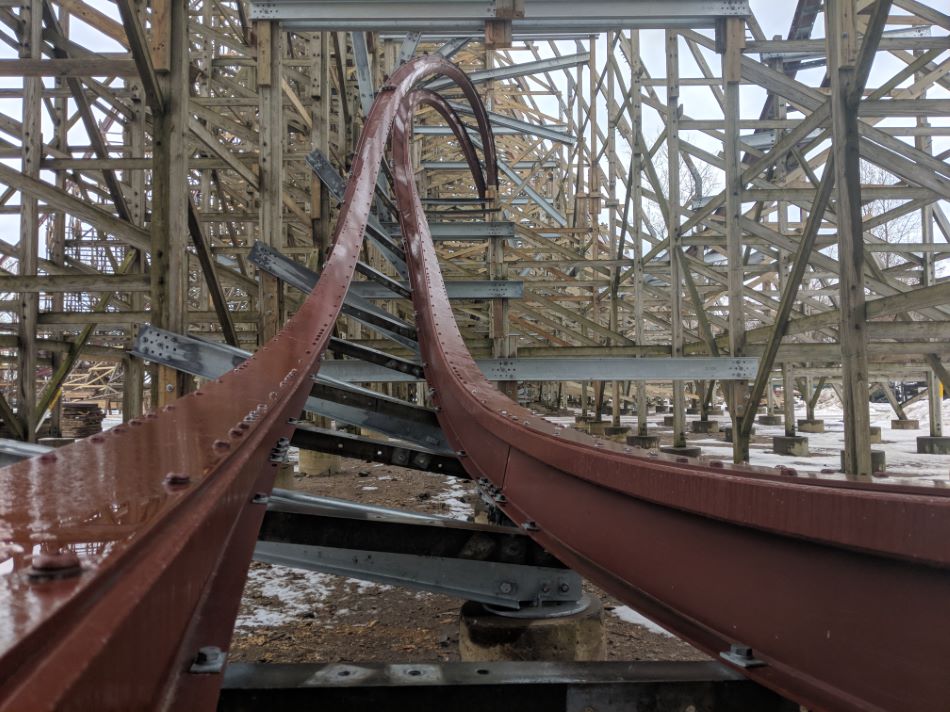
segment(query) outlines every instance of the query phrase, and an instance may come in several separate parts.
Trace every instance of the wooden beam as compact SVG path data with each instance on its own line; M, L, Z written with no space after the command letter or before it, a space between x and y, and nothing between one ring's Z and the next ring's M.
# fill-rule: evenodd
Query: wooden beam
M0 77L138 77L138 69L134 61L129 59L83 58L71 58L67 59L0 59Z
M149 107L155 114L164 110L165 102L164 95L153 63L148 39L138 15L138 9L131 0L116 0L132 57L137 69L139 78Z
M228 304L222 287L218 278L214 259L211 253L208 239L202 231L197 209L189 200L188 226L191 239L196 251L215 311L218 316L226 342L232 346L239 347L239 340L228 308Z
M66 193L59 191L54 186L24 174L0 162L0 182L17 190L44 201L50 206L75 216L108 234L114 235L139 249L149 249L149 236L148 231L118 218L105 210Z

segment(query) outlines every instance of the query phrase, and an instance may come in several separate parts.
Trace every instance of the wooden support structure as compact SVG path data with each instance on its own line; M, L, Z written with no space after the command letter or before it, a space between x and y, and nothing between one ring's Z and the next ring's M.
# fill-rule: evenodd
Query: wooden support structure
M523 298L452 301L467 342L480 355L756 356L762 365L754 383L719 383L735 422L734 459L745 460L756 407L780 372L786 393L806 374L842 383L851 430L845 440L850 474L869 475L864 438L868 383L930 376L931 432L940 432L939 399L950 328L950 286L937 278L950 256L945 200L950 196L946 12L936 1L839 0L818 11L802 0L785 28L769 15L725 19L717 29L614 29L598 37L582 33L570 42L513 37L488 47L478 39L440 43L427 36L366 33L287 31L274 21L249 18L244 7L164 0L119 0L115 18L79 0L33 0L19 7L0 8L0 31L20 56L0 62L0 75L23 77L23 84L0 89L8 108L0 112L0 215L17 216L17 245L0 243L0 311L9 315L0 388L0 415L18 437L30 437L46 407L69 395L71 375L127 347L144 321L251 349L270 337L299 302L246 260L257 239L320 271L337 211L335 194L310 169L305 155L317 148L344 179L362 120L364 103L411 53L442 53L485 78L477 87L491 108L504 168L488 205L478 205L455 141L435 112L422 108L415 117L420 189L434 224L511 223L509 236L478 234L436 243L452 279L516 278L525 283ZM685 385L609 382L521 388L522 395L581 406L610 399L612 424L619 425L625 401L636 402L637 433L647 434L649 400L671 398L674 444L685 445ZM184 394L189 383L169 370L157 369L148 395L144 362L129 357L122 369L125 418ZM94 55L78 37L75 19L119 51ZM360 259L388 277L398 276L383 253L368 241ZM392 298L375 304L401 320L413 321L408 301ZM345 316L339 332L368 345L375 337ZM703 418L713 399L701 384L695 388ZM793 399L786 397L785 428L794 435ZM762 90L766 101L751 115L747 98ZM819 65L828 70L821 83L802 70ZM812 38L821 23L841 30ZM522 74L508 67L528 62L535 68Z

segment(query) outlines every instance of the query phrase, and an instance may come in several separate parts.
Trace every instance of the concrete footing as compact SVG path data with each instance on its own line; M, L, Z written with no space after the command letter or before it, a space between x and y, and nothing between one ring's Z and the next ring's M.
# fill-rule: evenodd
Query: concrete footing
M531 619L506 617L490 612L479 603L467 602L462 607L460 618L459 651L462 662L491 661L553 661L562 662L603 660L606 656L606 643L603 608L599 600L593 599L587 609L579 613L563 617Z
M609 427L609 423L604 421L592 421L587 424L587 431L592 435L604 435L607 427Z
M869 442L873 444L877 444L882 443L882 431L881 427L877 426L870 426L869 431Z
M806 456L809 454L808 443L808 438L803 436L773 436L773 451L777 454L796 456Z
M655 449L659 447L660 440L659 436L649 435L628 435L626 438L626 444L635 447L646 449Z
M298 468L300 474L308 476L318 476L335 474L340 471L342 458L336 455L302 449L299 451Z
M757 423L764 425L774 426L783 424L783 417L780 415L760 415L756 420Z
M689 457L699 457L702 451L701 447L695 446L674 447L661 447L660 452L667 454Z
M658 414L665 413L669 412L670 408L670 406L660 404L662 405L657 405L655 408L655 412Z
M886 468L886 460L885 451L881 450L871 450L871 463L873 472L884 472ZM842 472L844 469L844 451L840 451L840 465Z
M295 473L294 464L285 462L278 465L277 473L275 477L274 487L286 489L296 489L294 477Z
M917 439L917 452L923 454L950 454L950 437L919 436Z
M604 430L604 434L608 436L613 436L624 435L629 432L630 426L623 425L617 426L609 425Z
M820 419L811 420L805 419L797 419L797 429L802 432L815 433L825 433L824 420Z
M692 433L705 433L710 434L719 432L719 422L715 420L710 420L704 421L700 420L691 422L690 427Z
M690 407L685 410L686 414L691 415L696 415L700 413L700 409L697 407Z
M674 424L674 420L675 416L671 415L668 415L663 417L663 425L671 428Z
M894 430L914 430L919 429L919 420L913 419L892 419L891 424L891 428Z
M722 416L723 412L723 408L720 406L710 406L707 410L708 415Z

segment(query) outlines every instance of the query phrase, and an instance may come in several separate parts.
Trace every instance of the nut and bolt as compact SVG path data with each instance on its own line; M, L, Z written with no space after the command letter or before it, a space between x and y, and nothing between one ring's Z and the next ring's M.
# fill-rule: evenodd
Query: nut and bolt
M499 588L500 592L504 594L509 594L513 592L514 588L513 583L506 581L500 582Z
M753 659L753 652L750 646L739 644L730 644L730 654L737 658L749 660Z
M167 486L174 487L181 487L190 484L191 478L188 473L170 472L165 475L164 482Z
M28 577L33 581L67 578L81 574L81 565L78 555L72 551L60 551L58 552L44 552L33 556L30 569L28 571Z
M227 655L218 646L203 646L198 651L190 668L190 672L195 673L219 673L223 671Z

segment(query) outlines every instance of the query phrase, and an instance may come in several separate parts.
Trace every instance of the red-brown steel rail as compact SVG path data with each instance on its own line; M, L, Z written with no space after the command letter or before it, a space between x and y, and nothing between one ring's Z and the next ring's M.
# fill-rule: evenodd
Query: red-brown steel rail
M318 285L282 331L241 366L160 411L40 457L0 469L0 711L73 710L214 709L221 675L188 673L199 647L228 647L246 572L264 509L254 494L269 491L275 479L271 461L294 428L288 421L299 416L355 269L386 142L400 103L419 80L441 73L455 80L475 107L486 138L488 123L476 93L461 70L438 57L416 59L396 70L369 114L356 153L330 256ZM486 162L494 163L493 148L486 142Z
M409 261L420 343L440 422L467 470L494 494L499 507L553 553L614 594L712 655L739 644L753 648L744 674L816 709L867 710L944 709L950 696L950 678L943 669L950 656L950 501L942 490L798 478L792 473L637 455L632 449L601 442L539 419L501 395L476 368L457 330L413 180L408 148L411 113L418 102L440 103L426 92L409 93L418 80L440 73L455 79L474 108L485 151L486 193L494 189L494 151L484 109L462 71L438 57L423 57L400 67L388 81L366 120L330 257L317 287L279 335L238 368L159 412L0 473L0 710L213 708L221 676L188 673L200 646L227 648L262 509L253 496L272 487L274 469L267 464L299 413L354 271L383 152L392 128L397 203Z

